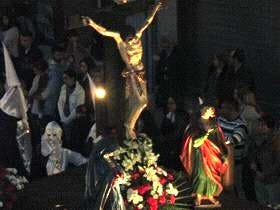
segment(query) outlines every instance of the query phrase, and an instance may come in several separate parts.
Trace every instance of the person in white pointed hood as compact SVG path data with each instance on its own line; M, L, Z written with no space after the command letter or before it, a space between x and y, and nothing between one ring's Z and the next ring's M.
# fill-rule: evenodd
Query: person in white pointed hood
M6 84L6 91L4 95L0 101L0 163L3 167L12 168L16 168L20 175L28 176L28 174L24 167L22 158L20 154L17 142L17 122L21 120L23 124L25 132L28 132L27 113L27 107L26 103L20 83L15 71L14 67L7 49L4 44L2 44L3 48L4 58L5 62Z

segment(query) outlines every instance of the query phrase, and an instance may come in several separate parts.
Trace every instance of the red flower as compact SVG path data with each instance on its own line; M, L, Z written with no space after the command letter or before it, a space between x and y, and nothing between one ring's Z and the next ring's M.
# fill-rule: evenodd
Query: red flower
M131 174L132 180L135 180L139 178L140 177L140 173L138 172L134 172Z
M158 208L158 201L152 197L149 197L147 200L148 205L149 203L150 209L151 210L157 210Z
M173 175L168 173L167 178L168 180L173 181L174 180L174 176Z
M139 194L142 195L143 195L151 189L151 185L149 184L144 184L140 186L137 188Z
M176 201L176 197L173 195L171 195L169 199L169 203L174 204Z
M159 197L159 202L162 206L163 205L166 203L166 199L164 195L163 195Z
M160 181L160 182L163 186L167 181L165 178L161 178Z

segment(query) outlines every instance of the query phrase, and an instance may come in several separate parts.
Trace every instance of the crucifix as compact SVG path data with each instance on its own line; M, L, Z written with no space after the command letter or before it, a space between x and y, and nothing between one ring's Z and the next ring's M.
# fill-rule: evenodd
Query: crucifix
M126 138L136 138L136 133L135 135L134 129L136 122L142 111L147 105L147 91L144 65L142 61L143 53L142 40L142 36L144 32L152 22L156 14L160 9L163 5L163 0L160 0L155 3L151 12L147 18L145 22L140 28L135 31L134 28L127 26L126 31L122 32L116 32L108 30L102 26L97 23L89 17L82 17L84 25L91 27L102 35L110 37L114 39L122 59L125 64L125 67L121 75L125 78L126 83L125 87L126 87L125 95L127 103L127 106L125 112L125 120Z

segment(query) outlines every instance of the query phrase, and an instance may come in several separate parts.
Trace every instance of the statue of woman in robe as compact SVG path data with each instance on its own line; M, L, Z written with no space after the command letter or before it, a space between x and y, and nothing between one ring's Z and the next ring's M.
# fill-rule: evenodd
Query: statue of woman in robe
M225 183L223 182L229 182L228 177L228 172L231 166L232 154L232 150L225 139L222 131L215 121L215 112L213 107L204 107L201 112L201 114L195 114L192 116L190 125L186 133L186 136L183 148L180 158L187 174L192 181L193 194L196 198L194 203L198 206L201 205L203 200L208 201L214 205L218 205L220 204L217 198L223 190Z

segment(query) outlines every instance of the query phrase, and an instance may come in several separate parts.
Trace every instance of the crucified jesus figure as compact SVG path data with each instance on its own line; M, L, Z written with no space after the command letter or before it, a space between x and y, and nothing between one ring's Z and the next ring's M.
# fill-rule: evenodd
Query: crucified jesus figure
M163 0L157 1L142 27L135 31L132 27L124 33L110 31L94 22L91 18L87 17L82 17L84 25L91 27L101 34L105 36L112 37L116 43L122 59L126 66L121 75L126 78L126 94L125 94L127 103L125 120L126 138L134 138L136 137L134 129L136 122L142 111L147 105L147 93L146 80L144 76L145 72L144 66L142 60L143 55L142 38L143 33L152 22L156 14L163 5Z

